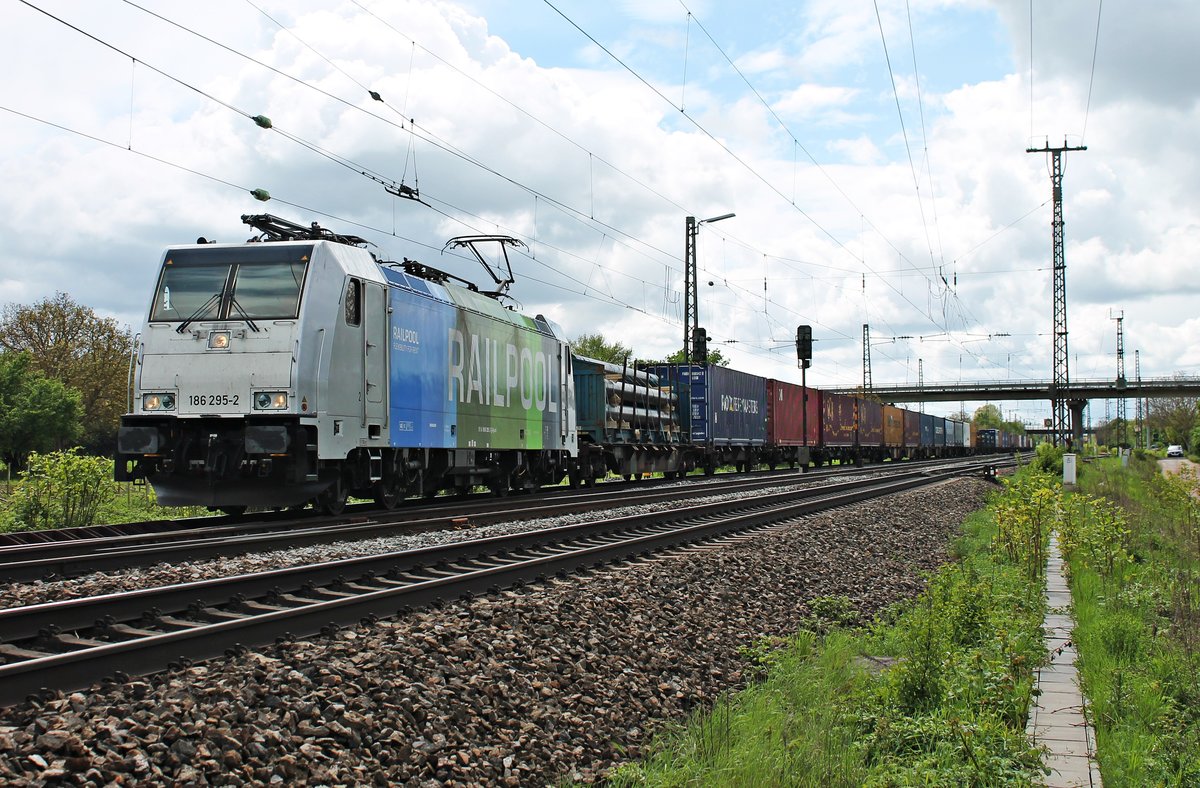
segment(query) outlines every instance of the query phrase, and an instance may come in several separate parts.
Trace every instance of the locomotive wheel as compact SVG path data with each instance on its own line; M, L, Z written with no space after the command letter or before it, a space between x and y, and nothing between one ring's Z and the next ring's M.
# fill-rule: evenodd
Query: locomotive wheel
M244 514L248 507L244 505L239 505L237 506L227 506L219 507L219 509L222 513L231 517L239 517Z
M318 495L315 502L317 508L327 515L335 516L339 515L344 511L347 500L347 494L340 480L325 491Z
M394 510L400 504L404 497L404 493L402 487L394 481L390 482L381 480L374 487L374 500L381 507L387 510Z

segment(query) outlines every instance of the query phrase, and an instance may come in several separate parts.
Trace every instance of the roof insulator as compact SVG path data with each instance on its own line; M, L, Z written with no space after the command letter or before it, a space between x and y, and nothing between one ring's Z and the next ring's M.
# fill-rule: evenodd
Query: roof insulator
M258 126L264 129L272 129L272 124L271 119L261 114L251 118Z
M271 197L268 191L264 189L255 189L249 193L256 199L264 202L269 201Z
M376 101L382 102L383 100L378 92L372 90L368 91L370 96Z

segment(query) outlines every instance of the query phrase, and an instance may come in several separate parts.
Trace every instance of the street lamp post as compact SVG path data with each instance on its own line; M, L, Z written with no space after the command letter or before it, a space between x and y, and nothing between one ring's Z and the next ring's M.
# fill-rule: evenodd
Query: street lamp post
M711 223L734 217L736 213L729 213L698 221L694 216L686 216L685 231L685 246L684 267L685 271L684 292L684 335L683 339L684 363L691 363L692 341L693 332L699 328L698 313L697 268L696 243L699 225Z

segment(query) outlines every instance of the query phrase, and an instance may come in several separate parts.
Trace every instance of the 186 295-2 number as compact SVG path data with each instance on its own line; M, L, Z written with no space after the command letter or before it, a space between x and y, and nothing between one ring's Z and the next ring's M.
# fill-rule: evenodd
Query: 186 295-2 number
M238 395L220 394L199 394L197 395L189 395L189 405L196 407L227 406L238 406Z

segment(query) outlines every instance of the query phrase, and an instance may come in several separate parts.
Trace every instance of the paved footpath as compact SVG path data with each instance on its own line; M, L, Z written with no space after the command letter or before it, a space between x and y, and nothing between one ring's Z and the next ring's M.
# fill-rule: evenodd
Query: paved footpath
M1071 597L1056 539L1052 534L1046 575L1048 612L1044 621L1045 643L1050 656L1050 663L1038 671L1034 685L1042 692L1036 698L1027 723L1027 734L1038 744L1045 745L1049 750L1044 763L1052 770L1043 783L1051 788L1098 788L1102 785L1100 772L1095 760L1095 732L1084 716L1084 702L1075 665L1077 653L1070 636L1075 623L1070 614Z

